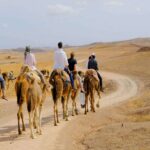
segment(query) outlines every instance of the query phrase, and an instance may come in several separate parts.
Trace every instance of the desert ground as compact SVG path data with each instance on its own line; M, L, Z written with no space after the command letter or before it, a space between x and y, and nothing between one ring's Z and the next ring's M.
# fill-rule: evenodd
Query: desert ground
M130 41L108 43L94 43L87 46L64 48L69 58L70 52L74 51L78 62L78 69L86 69L86 63L89 56L94 52L99 63L99 68L104 80L104 93L101 93L101 97L100 108L97 108L95 113L90 112L86 115L84 115L84 110L80 108L79 98L78 101L79 116L69 116L69 121L67 122L62 119L60 123L57 127L53 127L53 104L50 92L47 96L47 98L43 108L43 112L42 127L43 133L40 137L38 134L36 139L31 139L28 124L28 115L26 110L26 106L24 106L25 117L25 121L27 129L21 136L18 136L17 131L17 106L14 88L14 82L12 83L7 91L8 101L0 100L0 150L16 150L20 149L45 150L49 149L54 150L111 150L150 150L150 72L150 48L146 45L150 45L150 43L144 40ZM23 62L23 51L2 51L0 54L0 68L4 71L9 71L13 70L16 76L18 75ZM52 72L53 64L53 51L50 50L46 52L34 52L37 59L37 67L40 69L48 69ZM59 111L60 118L62 118L62 110L60 104ZM71 111L71 101L69 107Z

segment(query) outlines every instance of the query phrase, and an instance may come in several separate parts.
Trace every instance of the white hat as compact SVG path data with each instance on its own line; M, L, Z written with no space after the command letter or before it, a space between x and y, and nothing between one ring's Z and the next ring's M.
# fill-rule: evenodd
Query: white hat
M92 53L92 56L95 56L95 53Z

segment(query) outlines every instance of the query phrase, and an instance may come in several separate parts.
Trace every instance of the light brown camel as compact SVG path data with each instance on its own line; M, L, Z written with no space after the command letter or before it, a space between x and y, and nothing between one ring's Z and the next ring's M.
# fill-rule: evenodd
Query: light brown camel
M47 81L48 79L49 81L50 74L49 70L45 69L42 69L41 72Z
M9 71L11 72L3 72L2 75L4 80L5 80L7 90L9 87L10 81L12 81L13 82L16 78L14 75L13 71Z
M72 74L73 74L74 82L75 90L72 90L71 94L72 104L72 116L76 115L74 114L78 115L77 103L76 100L78 97L79 93L81 89L80 81L78 80L80 80L79 77L80 79L78 72L77 71L73 71Z
M40 103L40 107L42 107L42 105L44 101L46 95L45 95L44 87L42 88L40 87L43 86L36 83L38 82L39 84L39 80L38 75L36 79L35 79L35 75L33 75L34 73L30 72L30 70L28 66L24 66L21 68L21 72L20 74L17 78L15 85L15 89L17 98L17 103L19 107L18 114L17 112L18 124L18 134L22 134L22 131L25 131L25 128L23 116L23 112L22 108L24 103L26 102L28 107L27 106L29 113L29 117L31 116L30 113L31 112L35 111L35 108L38 106L34 103L35 101L36 100L30 97L31 96L34 94L32 93L34 90L36 84L36 88L39 89L41 88L42 91L43 91L42 96L42 101ZM22 129L21 131L20 124L20 118L22 121ZM41 92L39 93L40 95L38 95L38 91L36 92L35 92L38 96L39 97L41 97ZM30 120L30 126L31 124L31 118ZM39 98L38 100L37 99L39 105ZM34 134L31 134L32 138L33 137L32 135ZM33 88L33 89L31 88L32 86ZM33 76L31 76L32 74ZM34 78L35 80L34 82ZM41 108L40 109L41 112Z
M12 82L17 78L15 77L14 76L13 71L9 71L11 72L5 72L1 73L2 76L5 82L6 87L8 90L9 86L11 80ZM2 94L2 90L0 85L0 97Z
M46 85L45 85L41 87L41 85L39 85L38 81L34 79L31 79L31 83L29 85L27 93L27 106L29 117L29 123L31 134L31 138L35 138L35 136L33 131L34 125L34 121L35 123L35 124L37 131L38 134L42 134L41 125L41 114L42 106L46 98Z
M85 73L84 83L83 84L85 92L85 114L87 114L88 110L88 101L90 101L91 107L91 111L95 112L95 105L94 107L95 99L95 93L96 91L99 97L96 106L99 107L100 94L99 85L99 79L98 79L96 71L92 69L88 69Z
M49 81L52 86L51 92L52 90L52 96L54 103L54 124L56 127L58 122L59 124L58 111L58 103L60 99L62 103L63 113L63 119L68 120L68 102L71 92L72 89L68 74L64 71L60 69L55 69L51 74Z

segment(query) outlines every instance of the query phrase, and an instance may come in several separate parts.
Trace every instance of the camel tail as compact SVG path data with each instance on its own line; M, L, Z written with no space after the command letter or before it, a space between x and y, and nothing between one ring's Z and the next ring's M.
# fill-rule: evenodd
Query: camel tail
M18 83L17 86L17 92L16 90L17 94L17 103L19 106L22 102L22 92L21 94L22 90L22 83Z
M52 96L55 103L56 100L56 96L57 92L56 94L56 88L55 87L51 89L52 93Z
M86 93L89 93L89 85L90 87L88 80L90 80L86 78L84 81L84 89Z
M27 104L27 108L28 112L31 112L32 106L32 99L31 94L28 95Z

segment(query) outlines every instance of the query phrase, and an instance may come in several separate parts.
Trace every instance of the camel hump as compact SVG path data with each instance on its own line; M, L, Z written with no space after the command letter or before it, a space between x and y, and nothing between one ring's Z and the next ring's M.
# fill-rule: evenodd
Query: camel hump
M70 81L69 75L63 70L61 69L54 69L51 74L50 79L50 81L52 81L56 75L59 75L64 81L68 81L66 80ZM52 82L50 82L50 83L51 83Z
M85 76L94 77L98 82L99 80L97 73L94 69L89 69L85 72Z
M37 73L35 71L31 71L26 74L29 76L32 80L33 78L33 82L34 80L37 81L39 83L41 83L41 80Z

